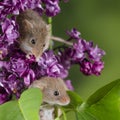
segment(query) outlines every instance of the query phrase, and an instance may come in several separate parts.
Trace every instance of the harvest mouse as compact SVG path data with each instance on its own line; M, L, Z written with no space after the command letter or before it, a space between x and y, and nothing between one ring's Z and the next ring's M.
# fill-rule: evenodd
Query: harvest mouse
M43 94L43 102L47 103L51 105L55 105L55 104L63 106L69 104L70 100L70 99L66 92L67 88L63 80L59 78L48 77L44 77L40 79L33 82L30 87L35 87L40 88Z
M27 10L21 13L17 16L17 19L16 19L19 26L19 30L20 36L18 39L18 40L20 43L20 47L27 55L31 54L35 55L35 56L37 60L48 47L49 46L50 30L50 26L46 24L44 20L42 19L38 13L34 11L29 9L30 10Z
M40 79L35 81L31 84L30 88L33 87L35 87L40 88L43 94L43 103L41 107L40 105L40 111L39 116L40 114L40 120L54 120L55 118L55 110L54 105L59 105L64 106L69 104L70 103L70 99L66 92L66 90L68 90L63 80L59 78L48 77L44 77ZM61 115L61 112L58 108L59 112L58 110L58 115ZM48 104L45 104L46 103Z

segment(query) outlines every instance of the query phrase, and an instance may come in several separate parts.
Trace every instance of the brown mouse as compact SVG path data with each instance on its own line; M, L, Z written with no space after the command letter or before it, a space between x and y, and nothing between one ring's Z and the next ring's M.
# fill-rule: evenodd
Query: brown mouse
M17 19L16 19L19 26L19 30L20 36L18 39L20 43L20 47L27 55L32 54L38 59L42 54L48 47L49 46L50 32L50 26L45 23L45 22L38 13L34 11L29 9L30 10L27 10L21 13L17 16Z
M70 103L70 99L66 91L67 89L67 88L63 80L59 78L48 77L44 77L40 79L33 82L30 87L35 87L40 88L43 94L43 102L47 103L51 105L62 105L60 106L68 105Z

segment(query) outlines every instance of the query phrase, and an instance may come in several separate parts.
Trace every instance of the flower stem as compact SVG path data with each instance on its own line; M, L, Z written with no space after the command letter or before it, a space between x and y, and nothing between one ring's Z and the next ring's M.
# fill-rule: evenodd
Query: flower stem
M60 108L61 110L63 115L63 119L66 120L67 120L66 114L62 107Z
M52 17L48 17L48 23L50 26L50 36L52 36ZM50 40L50 49L54 48L53 47L53 42L54 41Z

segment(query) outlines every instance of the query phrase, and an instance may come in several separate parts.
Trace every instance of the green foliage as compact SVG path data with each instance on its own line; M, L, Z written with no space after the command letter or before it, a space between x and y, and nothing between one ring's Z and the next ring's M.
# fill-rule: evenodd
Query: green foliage
M82 100L78 94L74 92L70 91L68 91L68 94L70 97L71 102L70 103L68 107L70 107L71 109L71 107L75 109L82 104L83 101Z
M21 97L18 101L16 100L8 102L0 106L0 120L39 120L38 112L40 107L40 105L42 101L42 95L39 89L35 88L31 88L33 89L29 89L24 92L21 96Z
M66 107L69 108L74 111L76 115L76 120L120 120L120 80L117 80L103 87L96 92L91 96L88 99L88 100L79 105L79 102L78 102L78 106L77 106L72 103L75 103L73 102L81 101L81 97L80 99L77 95L75 96L74 94L74 98L71 99L71 101L70 105ZM72 98L74 93L69 91L70 98L71 96ZM72 108L71 107L71 102L72 104L72 105L74 105Z
M67 120L67 113L72 111L73 113L73 110L76 116L77 117L73 120L120 120L120 80L117 80L103 87L96 92L88 98L88 100L84 102L81 99L79 95L71 91L68 91L68 93L71 99L71 101L69 105L65 107L60 107L61 110L63 114L63 117L58 117L54 120L60 120L62 119ZM39 116L38 114L42 98L42 96L40 90L36 88L33 89L33 88L26 91L22 94L20 99L15 101L11 101L4 104L0 106L0 120L39 120Z

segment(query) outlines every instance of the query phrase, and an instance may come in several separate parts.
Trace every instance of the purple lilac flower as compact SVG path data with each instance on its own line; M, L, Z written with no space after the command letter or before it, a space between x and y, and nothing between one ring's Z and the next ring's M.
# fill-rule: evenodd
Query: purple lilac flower
M26 3L28 4L26 4L27 8L31 9L35 9L36 8L41 4L41 0L27 0L27 2ZM41 6L41 8L42 8L42 7Z
M80 37L81 33L75 28L74 27L71 31L67 31L67 33L70 37L71 38L76 39L76 40L80 39Z
M7 41L8 43L8 45L13 44L15 40L19 37L18 26L17 27L16 23L14 19L10 19L7 18L4 20L5 21L1 23L2 31L4 33L3 36L4 41Z
M104 67L104 63L101 60L102 58L105 54L105 52L96 45L95 48L93 42L88 42L85 40L79 37L79 33L80 34L76 29L72 29L71 32L67 32L68 35L74 39L77 40L73 45L73 47L71 47L71 51L69 51L69 55L71 55L67 58L69 62L70 59L71 61L71 63L74 64L79 64L80 66L80 71L84 73L86 75L90 75L94 74L96 75L100 75L100 73ZM67 60L63 58L65 57L63 55L62 62L64 67L64 64ZM69 47L68 49L70 49Z
M85 48L82 41L84 40L80 39L76 42L75 42L72 49L73 53L72 57L73 61L78 62L79 62L85 58Z
M23 78L24 78L24 83L27 87L34 81L36 76L35 77L35 72L31 69L29 69L29 70Z
M49 52L45 52L40 59L38 63L40 67L41 74L44 76L47 75L53 77L58 77L65 78L68 74L68 73L60 63L59 65L59 63L56 56L54 55L53 51L47 51Z
M85 52L87 52L88 53L91 49L92 47L93 49L94 45L92 41L89 41L89 42L83 39L82 38L82 42L81 40L83 47L84 45ZM78 39L78 41L79 41L79 40Z
M10 14L17 15L21 14L19 13L28 9L34 9L40 13L40 16L43 12L44 10L46 14L46 15L52 17L56 15L60 12L59 1L60 0L10 0L12 1L8 0L2 0L4 1L0 2L0 18L2 19L7 18L5 17ZM63 1L66 2L66 1L67 0ZM45 7L45 8L43 7L44 5Z
M17 58L11 58L9 64L9 70L16 73L21 77L23 77L27 72L29 68L29 64L27 63L26 62L26 61L20 58L16 59Z
M94 62L94 63L92 67L92 70L93 74L98 75L100 75L102 70L103 70L104 66L104 63L101 61L98 61Z
M71 80L66 80L65 83L68 89L70 90L74 90L74 89L71 83Z
M15 22L15 19L14 18L10 19L6 18L3 23L2 21L1 24L0 23L2 30L2 32L0 36L0 58L1 60L5 58L8 53L8 47L15 42L19 35L18 31L18 27Z
M1 17L0 18L4 19L8 14L11 14L18 15L20 10L20 6L23 7L21 5L25 3L21 3L22 1L21 2L18 0L19 1L15 0L14 1L12 0L13 1L8 0L4 0L3 2L0 2L0 15Z
M92 66L93 66L91 62L90 62L85 59L86 60L83 60L80 64L80 71L86 75L92 75Z
M18 76L19 74L19 77L24 79L24 83L26 86L30 85L33 80L35 80L35 75L34 71L30 68L30 64L26 59L18 58L11 58L9 64L9 71L10 71L17 74Z
M41 0L10 0L12 1L8 0L4 0L3 2L0 2L0 10L1 18L5 18L8 14L18 15L21 11L24 11L28 9L34 9L40 6L38 5L41 4Z
M8 87L11 91L14 95L15 94L17 98L19 98L22 91L24 87L24 85L23 81L22 81L16 77L18 77L18 76L14 74L10 74L12 75L9 75L8 79L7 77L8 82L6 81L8 85Z
M6 68L2 67L0 74L0 87L4 88L5 93L10 96L12 95L12 93L16 95L17 98L21 96L20 95L22 91L22 90L24 87L23 86L23 82L19 80L21 79L18 79L19 75L18 77L17 75L13 73L9 73Z
M91 61L83 60L80 64L80 71L84 73L86 75L90 75L94 74L98 76L99 75L100 75L102 70L104 67L104 63L101 61L96 61L93 63L89 62Z
M92 47L89 51L89 55L90 59L94 60L95 61L100 61L103 55L104 57L105 53L105 52L99 48L98 47L97 45L96 47Z
M46 15L52 17L57 15L60 11L59 3L58 0L50 0L46 2L46 10L45 11Z

